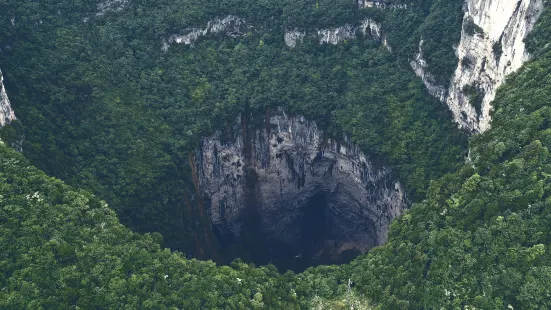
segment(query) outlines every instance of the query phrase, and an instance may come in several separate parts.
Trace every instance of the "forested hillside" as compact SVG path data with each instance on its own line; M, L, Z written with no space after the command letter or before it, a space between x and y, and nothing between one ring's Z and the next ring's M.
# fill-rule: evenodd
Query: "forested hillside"
M421 35L430 54L443 56L426 59L436 76L449 76L456 61L452 48L460 33L461 1L404 1L410 5L407 10L359 9L353 0L306 1L157 1L153 4L137 1L115 1L111 11L99 12L96 0L64 1L55 3L4 1L0 3L2 24L9 26L0 28L0 59L10 97L25 134L24 155L40 169L73 185L90 191L109 202L124 224L138 232L161 232L166 246L199 256L190 237L197 228L194 223L204 221L188 214L184 200L193 194L188 154L195 151L201 138L219 129L225 130L241 112L264 113L265 108L280 106L289 112L302 114L316 121L338 139L347 134L371 156L392 167L406 186L410 200L415 201L424 197L430 180L457 169L466 155L466 137L456 129L446 108L428 95L408 65L408 59L416 52ZM384 24L393 53L367 35L334 46L307 39L293 50L284 45L284 30L297 28L310 31L356 22L368 16ZM161 48L171 35L184 33L188 28L205 26L209 20L228 14L239 15L250 27L245 35L233 38L222 34L202 38L192 46L172 44L166 52Z
M190 309L217 309L226 307L234 309L275 308L298 308L304 301L305 293L291 274L283 276L279 275L273 266L255 268L236 261L231 266L217 267L214 263L186 259L183 255L161 249L162 235L139 235L131 232L119 223L116 216L106 203L85 191L74 189L34 168L21 155L0 143L0 309L65 309L77 307L83 309L101 308L106 309L165 309L171 307Z
M499 90L494 105L492 129L471 139L471 157L463 168L432 183L425 201L413 206L410 212L394 222L388 244L342 268L357 284L356 288L386 309L455 308L504 309L547 309L551 307L551 199L551 160L549 156L550 139L551 97L551 12L548 7L528 43L536 59L508 79L508 83Z
M456 62L452 47L459 33L453 30L460 21L460 1L418 1L409 11L368 9L358 10L348 1L270 1L240 1L219 2L159 1L154 8L141 1L129 1L121 11L98 14L95 1L56 4L0 2L3 25L15 17L13 27L0 28L0 62L19 122L2 130L2 140L25 132L24 156L0 144L0 309L81 308L288 309L328 308L381 309L551 309L551 128L551 10L548 4L527 44L535 58L508 79L495 98L492 129L471 138L466 160L466 136L457 131L446 108L427 94L407 64L408 55L415 52L422 33L430 34L433 60L427 60L435 75L444 82ZM187 217L182 201L190 187L189 156L201 137L223 127L244 111L261 113L274 105L314 118L336 137L347 134L371 155L392 166L406 186L413 206L392 224L388 243L345 265L310 268L302 274L278 273L274 266L257 267L236 261L227 267L193 259L172 250L192 250L193 219ZM393 53L371 38L361 36L332 47L309 39L292 50L284 45L282 31L291 27L331 27L367 16L386 23ZM243 38L202 38L193 46L171 45L166 53L161 50L163 38L228 12L239 15L258 26ZM161 233L141 234L129 230Z

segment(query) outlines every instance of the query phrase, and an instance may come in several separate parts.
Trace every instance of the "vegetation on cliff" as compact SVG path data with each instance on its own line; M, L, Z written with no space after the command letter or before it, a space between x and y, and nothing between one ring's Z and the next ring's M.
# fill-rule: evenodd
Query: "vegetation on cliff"
M246 111L263 115L267 107L281 106L291 113L300 113L314 120L338 139L345 133L368 154L391 167L406 186L409 198L414 201L424 197L430 180L457 169L466 155L466 137L457 130L446 107L428 95L408 65L408 46L417 46L422 32L433 29L429 37L440 38L434 22L443 1L422 1L404 10L359 10L353 0L293 1L157 1L154 5L136 1L119 1L123 9L98 13L97 0L50 3L0 1L2 25L9 25L0 29L0 60L12 102L25 132L25 156L40 169L73 185L90 191L108 202L126 226L137 232L161 232L167 246L203 258L214 256L197 248L193 235L198 236L200 245L208 242L195 223L205 221L189 210L193 191L189 154L197 148L199 139L233 122L238 114ZM310 39L290 50L284 43L284 30L328 28L354 22L376 14L382 19L395 53L389 53L380 43L362 35L333 47ZM242 17L248 26L244 36L233 38L222 33L201 38L192 46L173 44L163 51L163 45L171 35L185 33L194 27L204 27L208 21L228 14Z
M212 16L189 9L203 7L188 5L184 11L172 10L179 2L160 2L157 9L146 12L138 1L128 6L126 13L111 13L82 22L83 15L72 13L77 4L84 6L80 12L93 12L95 7L83 0L72 5L0 2L0 7L17 15L24 29L1 28L2 45L8 41L13 51L0 54L18 116L26 128L28 156L32 163L67 182L87 189L79 190L41 172L16 152L0 144L0 308L158 308L299 309L323 305L346 309L352 303L384 309L461 308L501 309L543 309L551 307L551 159L549 155L551 114L551 10L547 7L528 43L535 58L510 78L495 97L492 129L471 139L469 161L462 163L464 137L456 132L444 109L426 95L406 64L374 42L361 38L336 46L320 46L310 41L289 52L281 38L268 32L258 32L241 39L202 40L194 47L172 46L166 54L161 51L161 39L173 31L166 27L184 27ZM190 231L172 225L171 218L187 219L181 201L189 174L188 155L201 135L215 129L245 109L260 109L277 104L319 120L335 134L347 133L369 153L376 154L394 167L419 203L393 223L388 243L346 265L314 267L301 274L279 274L272 265L258 268L238 261L227 267L192 259L160 247L163 241ZM135 234L120 224L114 212L91 192L107 200L130 227L145 231L167 229L160 234ZM182 24L181 11L190 16L189 24ZM327 23L342 21L336 11ZM249 7L237 1L235 10ZM33 15L34 10L50 14ZM265 5L286 5L254 2Z

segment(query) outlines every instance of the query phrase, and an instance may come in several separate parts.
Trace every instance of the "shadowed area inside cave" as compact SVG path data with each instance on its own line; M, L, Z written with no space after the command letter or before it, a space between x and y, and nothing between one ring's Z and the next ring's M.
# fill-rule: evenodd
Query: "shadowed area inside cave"
M343 239L343 233L348 227L340 227L353 224L334 212L331 207L336 205L330 203L332 197L330 193L318 192L309 198L296 212L291 225L281 227L281 233L285 235L292 234L290 241L283 242L279 236L272 235L264 229L261 216L256 208L261 206L252 206L246 214L240 237L224 235L213 225L213 231L222 247L222 255L225 262L229 263L237 258L259 265L274 264L281 273L290 270L297 272L301 272L312 266L328 264L340 264L349 262L362 252L350 245L348 249ZM367 231L374 232L373 227L364 227ZM367 243L375 244L375 240L366 240Z
M260 265L273 264L282 272L289 270L299 272L313 265L346 263L359 254L385 242L391 221L408 206L401 185L393 176L389 169L374 162L346 137L341 142L331 139L312 122L301 116L290 116L281 109L267 111L266 116L256 125L252 124L254 118L243 114L234 128L236 135L227 139L221 138L221 132L202 140L201 147L196 153L197 195L201 197L219 247L217 251L221 263L228 263L237 258Z

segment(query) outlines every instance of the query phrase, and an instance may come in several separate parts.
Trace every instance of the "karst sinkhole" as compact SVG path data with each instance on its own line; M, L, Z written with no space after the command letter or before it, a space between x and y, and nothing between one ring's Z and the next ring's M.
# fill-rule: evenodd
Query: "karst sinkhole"
M347 263L360 254L376 245L378 239L375 222L368 218L364 217L351 220L354 215L362 217L343 205L338 193L334 193L323 191L319 191L303 201L293 215L285 216L284 224L271 222L274 226L279 227L278 231L267 229L263 224L262 216L259 210L261 206L249 206L242 219L243 223L240 236L237 237L231 234L223 234L218 227L213 226L213 231L222 247L222 255L227 262L237 258L260 265L274 264L281 273L290 270L297 272L301 272L312 266ZM362 235L364 240L358 240L357 235ZM349 236L349 231L354 231L354 236Z
M202 139L201 146L193 156L196 195L200 196L219 245L221 260L227 264L237 258L260 265L273 264L282 272L289 270L300 272L310 266L344 263L386 241L389 225L408 206L402 186L389 169L365 155L360 148L345 137L339 141L329 138L315 123L301 116L290 116L281 109L269 110L254 123L254 116L241 116L231 130Z

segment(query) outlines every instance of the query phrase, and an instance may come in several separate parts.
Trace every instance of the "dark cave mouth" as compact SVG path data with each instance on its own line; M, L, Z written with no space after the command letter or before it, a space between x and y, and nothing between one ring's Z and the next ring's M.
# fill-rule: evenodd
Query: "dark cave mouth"
M251 212L246 215L240 236L223 236L217 228L213 226L213 231L222 248L221 252L222 260L228 264L235 259L239 259L259 265L273 264L281 273L290 270L299 273L312 266L348 263L363 252L358 248L366 248L363 244L359 247L356 240L352 240L347 237L347 232L355 225L334 210L337 207L343 208L343 203L339 204L338 197L334 197L329 193L320 191L314 194L299 208L293 222L281 229L289 232L290 238L284 241L264 230L261 217L257 212ZM376 243L376 236L363 241L371 247ZM372 222L369 230L375 234Z

